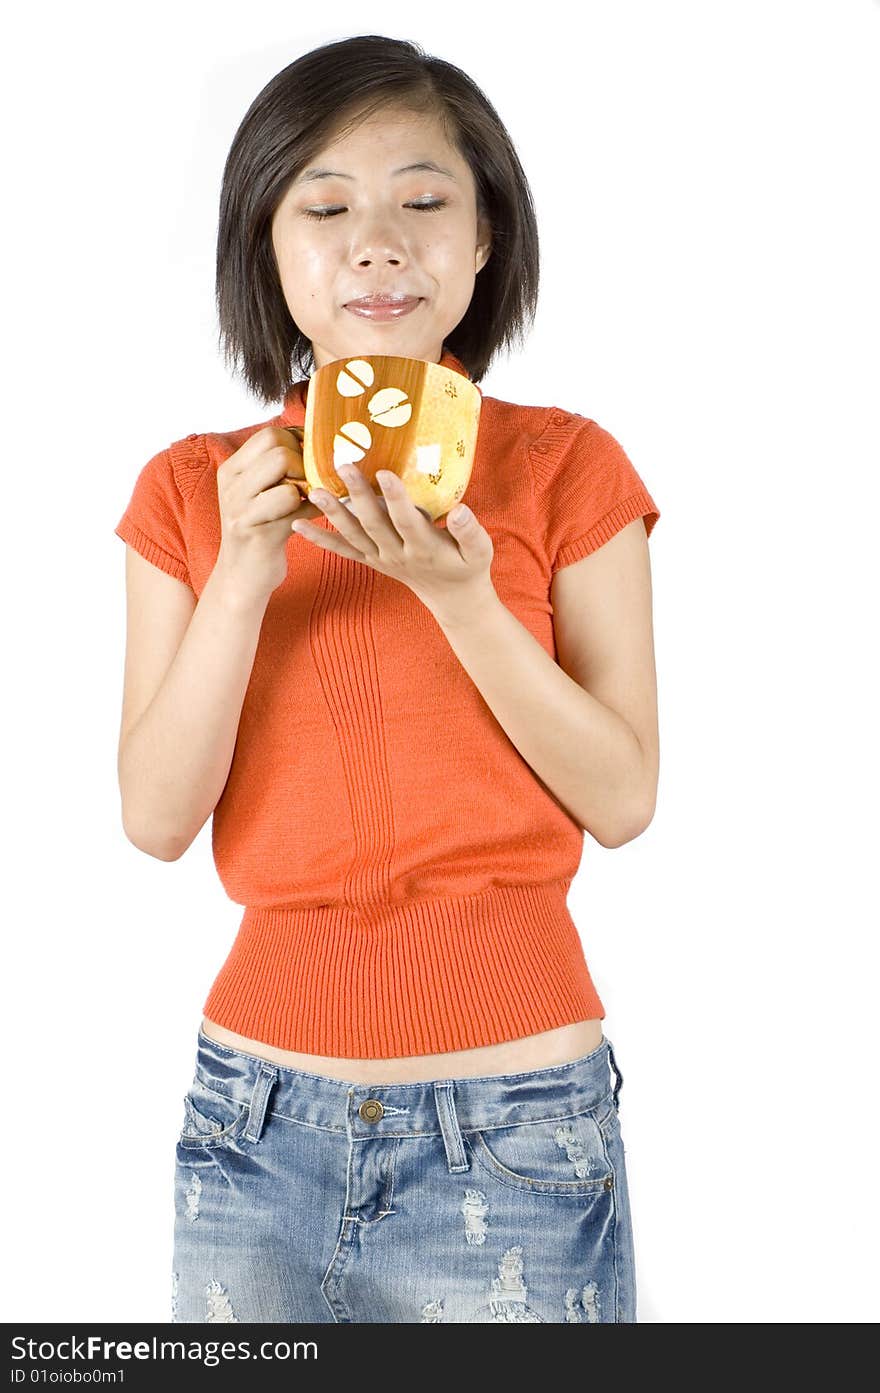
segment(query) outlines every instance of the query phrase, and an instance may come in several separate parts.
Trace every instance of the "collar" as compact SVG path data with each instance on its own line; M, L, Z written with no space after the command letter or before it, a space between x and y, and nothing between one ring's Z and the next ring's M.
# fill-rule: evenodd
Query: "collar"
M285 397L283 407L273 424L304 428L307 396L310 379L300 379L292 385ZM458 372L470 380L467 370L459 359L444 346L440 361L440 365ZM479 385L476 390L480 391Z

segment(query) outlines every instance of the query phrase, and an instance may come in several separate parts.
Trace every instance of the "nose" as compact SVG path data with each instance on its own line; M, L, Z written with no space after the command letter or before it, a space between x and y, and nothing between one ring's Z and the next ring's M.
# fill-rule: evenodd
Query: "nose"
M373 217L365 217L356 232L352 247L355 254L353 260L359 266L381 265L385 264L396 267L406 264L408 257L406 247L406 232L394 218L380 211L376 211Z
M400 236L385 231L377 233L368 233L360 240L355 259L358 265L381 264L399 265L407 259L405 249Z

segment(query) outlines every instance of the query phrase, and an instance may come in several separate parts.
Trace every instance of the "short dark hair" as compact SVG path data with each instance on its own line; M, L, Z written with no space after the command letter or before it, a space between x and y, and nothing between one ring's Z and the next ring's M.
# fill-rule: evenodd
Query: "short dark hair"
M293 321L283 294L271 236L271 219L290 182L341 129L347 132L381 109L390 107L439 118L449 143L468 163L475 181L478 214L491 225L491 256L477 276L469 309L443 345L463 363L473 381L480 382L497 351L524 342L526 329L535 319L539 276L539 242L532 194L512 142L494 107L470 77L454 65L428 54L414 42L367 34L337 41L310 51L280 71L255 98L236 131L224 168L220 200L216 268L216 299L224 360L265 405L283 399L292 385L294 361L300 376L309 376L315 364L310 341Z

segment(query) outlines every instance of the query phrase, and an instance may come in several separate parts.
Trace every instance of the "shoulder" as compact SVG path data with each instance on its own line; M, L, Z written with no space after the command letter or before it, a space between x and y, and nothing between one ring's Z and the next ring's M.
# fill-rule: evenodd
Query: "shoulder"
M588 419L578 413L556 405L541 405L516 402L484 395L481 410L481 430L485 421L494 434L515 437L526 445L529 452L542 456L552 456L558 453L580 428L588 423Z
M268 419L249 425L231 429L197 432L193 432L172 442L166 450L176 484L185 498L192 498L203 476L210 472L215 473L220 464L232 455L253 435L266 427L280 424L280 412Z

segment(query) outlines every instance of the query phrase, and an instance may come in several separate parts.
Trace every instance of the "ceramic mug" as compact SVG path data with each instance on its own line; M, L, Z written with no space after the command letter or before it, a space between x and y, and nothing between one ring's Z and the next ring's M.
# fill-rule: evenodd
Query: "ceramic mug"
M304 428L287 427L301 443L305 480L298 483L301 493L320 486L345 503L349 500L347 487L334 470L338 463L354 463L382 501L381 489L374 476L380 468L400 477L412 502L432 521L444 516L463 496L470 478L476 446L481 404L480 389L458 371L433 362L399 356L370 354L335 360L314 371L309 381Z

